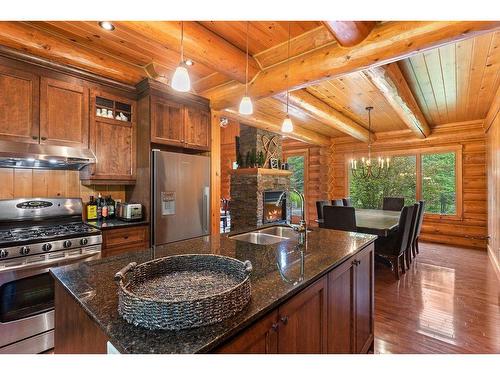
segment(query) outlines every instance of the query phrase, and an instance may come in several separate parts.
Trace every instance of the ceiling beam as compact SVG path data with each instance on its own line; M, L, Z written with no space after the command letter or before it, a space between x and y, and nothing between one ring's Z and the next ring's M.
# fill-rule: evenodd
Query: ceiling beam
M500 84L497 89L492 103L484 121L483 126L486 134L500 110Z
M60 37L48 34L30 25L20 22L7 21L5 22L0 22L0 44L14 49L23 51L50 60L77 67L96 74L114 79L120 82L127 83L135 85L145 77L146 73L142 67L124 62L107 54L91 50Z
M324 21L323 24L330 32L340 46L345 47L352 47L363 41L370 33L376 25L377 21Z
M251 115L240 115L236 110L230 109L219 111L212 111L215 115L228 118L237 122L252 126L261 129L276 133L311 144L322 146L329 146L331 142L331 138L295 125L293 133L281 133L281 127L282 119L277 119L271 116L256 112Z
M184 34L183 45L185 57L202 64L235 80L244 84L245 80L246 53L208 29L196 22L184 22ZM117 22L117 26L133 31L148 38L165 45L171 49L180 51L181 26L180 22L168 21L127 21L125 22ZM249 57L248 73L249 81L261 70L258 64L252 56Z
M298 109L303 111L312 117L323 123L332 127L337 130L342 132L364 142L368 142L370 136L371 140L375 140L375 134L371 133L361 125L330 106L304 89L289 92L289 100L290 104ZM279 95L278 99L286 103L286 95Z
M435 47L459 40L468 38L500 28L500 21L392 21L386 23L378 24L364 41L354 47L348 49L341 47L336 43L331 43L319 48L292 58L263 70L257 75L249 86L249 95L255 100L285 92L288 86L291 90L301 88L348 73L386 64ZM219 109L234 107L244 94L244 85L235 82L209 90L202 94L210 99L212 108Z
M425 138L430 135L431 130L414 96L397 63L391 63L387 65L376 67L363 71L363 73L378 89L385 98L392 108L413 133L419 138Z

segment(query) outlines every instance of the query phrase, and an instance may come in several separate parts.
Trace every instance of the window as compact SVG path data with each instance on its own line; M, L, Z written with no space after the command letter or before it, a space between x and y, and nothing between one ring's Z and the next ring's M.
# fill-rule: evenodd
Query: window
M426 154L422 155L422 196L426 203L426 212L448 215L452 215L456 214L456 180L455 157L455 153L442 153L438 154Z
M350 176L350 185L349 196L354 207L363 208L382 209L383 197L404 197L406 204L414 203L416 195L416 156L398 156L391 158L391 167L389 176L386 178L372 179L366 180L361 177Z
M405 205L412 204L421 199L426 201L426 214L453 216L461 216L461 147L455 149L448 149L441 152L422 150L413 152L409 151L406 155L399 155L391 156L391 170L387 178L374 179L366 180L360 177L353 176L350 169L348 174L349 178L349 193L353 206L359 208L368 208L381 209L384 196L405 197Z
M306 164L307 166L308 155L307 150L301 150L299 151L295 151L284 154L284 160L289 164L289 169L292 173L290 180L290 188L295 189L307 196L306 188L307 174ZM300 198L295 194L289 194L292 206L292 221L295 222L300 219L301 211L301 205Z

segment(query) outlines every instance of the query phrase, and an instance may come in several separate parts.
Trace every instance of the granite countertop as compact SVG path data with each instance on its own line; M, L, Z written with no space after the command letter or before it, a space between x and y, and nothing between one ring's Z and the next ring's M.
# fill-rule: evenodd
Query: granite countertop
M150 223L146 220L136 221L124 221L116 218L114 219L108 219L104 221L87 221L86 223L98 229L103 230L121 228L136 226L145 225Z
M296 239L291 239L272 245L259 245L233 240L226 235L205 237L173 243L152 249L51 269L52 275L73 295L84 310L100 327L120 353L201 353L210 351L248 326L252 323L356 253L377 238L373 235L314 228L308 235L307 242L301 251ZM160 330L148 330L129 324L117 314L117 287L113 280L114 274L130 262L142 263L152 259L171 255L192 253L225 255L242 260L251 260L253 267L251 278L252 297L249 305L240 313L228 320L209 326L178 331ZM303 256L303 269L301 266Z

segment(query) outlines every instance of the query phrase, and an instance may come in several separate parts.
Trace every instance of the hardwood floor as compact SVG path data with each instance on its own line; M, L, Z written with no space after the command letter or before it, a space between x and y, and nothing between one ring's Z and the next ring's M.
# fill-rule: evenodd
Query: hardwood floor
M410 270L397 282L389 268L376 264L375 275L375 353L500 353L500 284L486 251L457 248L442 245L421 243L420 252Z

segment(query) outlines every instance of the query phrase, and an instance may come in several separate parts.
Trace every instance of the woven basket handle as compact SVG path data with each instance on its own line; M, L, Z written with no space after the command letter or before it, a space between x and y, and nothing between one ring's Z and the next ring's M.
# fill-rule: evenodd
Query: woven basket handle
M125 276L128 272L134 269L137 265L137 263L135 262L131 262L115 274L114 278L115 282L119 283Z
M250 274L252 272L253 268L252 263L248 260L247 259L244 263L245 267L245 270L247 274Z

